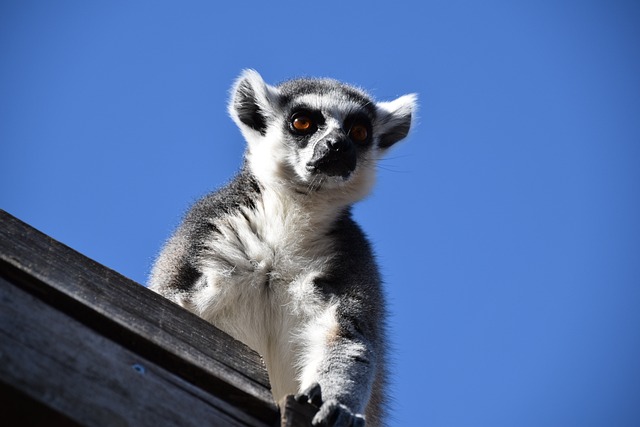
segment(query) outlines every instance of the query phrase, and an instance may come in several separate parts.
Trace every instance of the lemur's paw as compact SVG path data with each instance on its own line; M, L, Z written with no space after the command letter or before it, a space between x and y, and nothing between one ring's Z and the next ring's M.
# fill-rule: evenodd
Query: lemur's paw
M308 402L320 409L322 402L322 398L320 385L317 383L315 383L301 393L295 395L295 400L300 403L304 403Z
M312 421L312 426L333 427L365 427L365 420L362 415L353 413L349 408L335 400L328 400L322 404L318 413L314 417Z
M354 413L346 406L333 399L323 402L322 397L321 388L318 383L315 383L301 393L295 396L296 401L300 403L304 403L308 402L319 409L312 421L312 426L329 427L365 427L365 420L362 415Z

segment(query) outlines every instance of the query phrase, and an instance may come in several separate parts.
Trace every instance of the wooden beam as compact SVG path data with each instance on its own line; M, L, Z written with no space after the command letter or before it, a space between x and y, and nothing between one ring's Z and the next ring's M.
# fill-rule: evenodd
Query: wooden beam
M311 425L311 420L318 411L318 408L307 402L303 403L296 401L294 395L288 395L280 402L281 412L281 427L306 427Z
M123 276L89 259L0 210L0 286L2 290L2 336L0 380L9 386L83 424L92 424L93 417L108 416L121 425L168 425L179 419L178 425L193 425L179 417L180 413L202 425L274 425L279 422L278 410L272 399L264 366L256 353L203 320ZM142 413L159 422L154 424L144 424Z

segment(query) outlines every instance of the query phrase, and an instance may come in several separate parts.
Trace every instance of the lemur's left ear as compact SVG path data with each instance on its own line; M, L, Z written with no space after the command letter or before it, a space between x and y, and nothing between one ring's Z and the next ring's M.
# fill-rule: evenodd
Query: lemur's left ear
M417 109L417 94L408 94L389 102L381 102L376 104L378 117L377 121L380 130L379 147L385 149L389 147L407 136Z
M229 113L233 119L243 132L252 131L265 135L268 121L272 117L274 106L277 105L278 89L265 83L259 73L254 70L249 69L243 71L233 86L232 93L228 108Z

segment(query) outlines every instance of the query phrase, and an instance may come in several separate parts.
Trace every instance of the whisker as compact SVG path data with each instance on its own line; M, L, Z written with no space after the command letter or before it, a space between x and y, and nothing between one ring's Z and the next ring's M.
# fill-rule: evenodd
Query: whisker
M374 167L378 169L396 173L409 173L409 170L401 169L397 168L392 165L384 165L379 161L384 159L373 160L368 157L364 157L360 159L361 167Z
M377 165L377 168L382 170L395 173L398 173L407 174L411 172L408 170L401 169L397 169L381 166L383 165Z
M379 159L380 162L385 162L391 160L404 159L410 157L412 157L408 154L404 154L402 155L390 156L386 156Z

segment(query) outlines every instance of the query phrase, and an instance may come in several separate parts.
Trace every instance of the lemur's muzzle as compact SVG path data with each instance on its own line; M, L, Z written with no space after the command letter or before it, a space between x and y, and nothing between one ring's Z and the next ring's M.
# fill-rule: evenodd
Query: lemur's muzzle
M314 148L314 153L312 158L306 165L308 170L317 173L322 173L329 176L341 176L345 178L349 176L354 170L356 166L356 151L353 144L346 135L337 133L332 133L318 142Z

